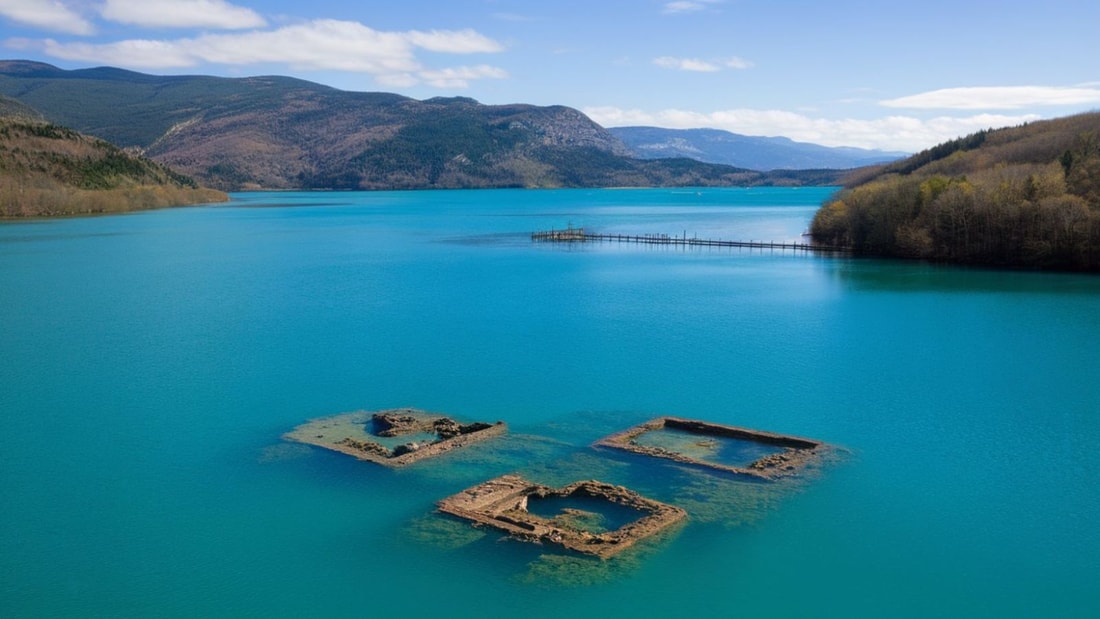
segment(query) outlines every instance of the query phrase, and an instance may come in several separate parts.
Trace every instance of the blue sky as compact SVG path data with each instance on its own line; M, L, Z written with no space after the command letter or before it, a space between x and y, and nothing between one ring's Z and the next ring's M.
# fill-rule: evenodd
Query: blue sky
M39 60L69 69L109 65L155 74L290 75L348 90L395 92L420 99L461 94L486 103L562 104L579 109L604 126L651 125L674 128L714 127L748 135L779 135L819 144L913 151L980 129L1100 109L1100 0L886 2L882 1L646 0L557 0L549 2L506 0L393 1L295 0L0 0L0 57Z

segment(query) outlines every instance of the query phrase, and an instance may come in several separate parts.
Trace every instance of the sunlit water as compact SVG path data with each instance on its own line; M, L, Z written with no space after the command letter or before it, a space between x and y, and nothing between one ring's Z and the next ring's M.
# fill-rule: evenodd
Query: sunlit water
M614 616L757 617L1098 616L1100 562L1100 277L985 271L770 251L621 245L532 244L530 231L573 225L608 233L651 233L748 240L797 241L828 189L705 189L241 194L229 205L0 225L0 611L4 617L119 616ZM594 477L688 509L688 524L624 557L601 564L510 541L433 514L435 500L508 471L556 485ZM590 447L598 438L660 415L674 415L815 438L844 447L847 455L799 485L747 484L695 469ZM281 434L313 416L411 405L471 420L509 421L511 434L430 463L394 470L279 439Z

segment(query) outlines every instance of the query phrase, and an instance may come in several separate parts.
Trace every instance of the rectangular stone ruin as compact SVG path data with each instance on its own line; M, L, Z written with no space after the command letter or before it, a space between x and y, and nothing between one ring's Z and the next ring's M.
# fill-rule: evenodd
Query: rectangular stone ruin
M312 420L283 435L285 439L317 446L349 455L359 459L393 467L403 466L439 455L505 433L508 427L501 420L494 423L477 422L462 424L448 417L411 408L400 408L373 412L360 411Z
M810 439L695 420L667 416L655 419L600 439L594 445L627 451L637 454L667 459L687 464L768 480L792 476L818 460L828 447L825 443ZM771 449L769 453L763 453L744 463L724 463L708 457L708 450L715 451L721 447L721 442L730 439L748 444L750 453L753 445ZM685 433L690 442L681 442L679 447L647 443L646 439L663 430Z
M471 521L475 526L491 526L518 540L551 544L573 551L605 559L625 550L640 541L662 531L686 518L686 512L680 508L647 498L627 488L593 480L581 481L556 489L532 482L517 475L504 475L467 489L437 503L439 511ZM618 509L626 508L632 515L623 523L609 530L591 524L601 515L587 510L566 508L553 515L540 515L532 511L536 503L554 499L580 499L593 502L600 510L600 504Z

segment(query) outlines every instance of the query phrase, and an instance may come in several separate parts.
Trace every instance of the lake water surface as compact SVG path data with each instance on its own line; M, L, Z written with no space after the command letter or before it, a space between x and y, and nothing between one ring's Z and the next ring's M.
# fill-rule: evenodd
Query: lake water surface
M230 204L115 216L0 224L0 615L7 617L389 616L524 617L682 616L687 617L1094 617L1100 615L1100 277L988 271L776 251L531 243L529 232L572 224L604 232L797 241L829 189L650 189L238 194ZM625 557L604 563L563 556L548 548L510 542L433 514L434 501L508 471L556 485L596 477L687 508L687 525ZM755 484L590 447L600 437L662 414L816 438L843 447L846 455L801 484ZM279 439L309 417L410 405L470 420L509 421L508 437L396 471Z

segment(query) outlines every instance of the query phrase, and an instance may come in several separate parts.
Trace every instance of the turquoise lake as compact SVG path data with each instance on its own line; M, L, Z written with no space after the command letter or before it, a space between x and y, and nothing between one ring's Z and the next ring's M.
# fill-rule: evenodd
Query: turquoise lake
M1100 607L1100 277L1082 275L993 271L767 250L533 243L530 232L573 225L608 232L796 242L830 189L709 189L535 190L238 194L227 204L116 216L0 223L0 617L428 616L481 617L1097 617ZM509 471L554 485L595 477L686 508L688 524L622 558L601 563L510 540L434 514L436 500ZM843 456L797 484L758 484L591 447L599 438L663 414L815 438L842 447ZM409 405L469 420L508 421L508 436L397 471L280 438L310 418Z

